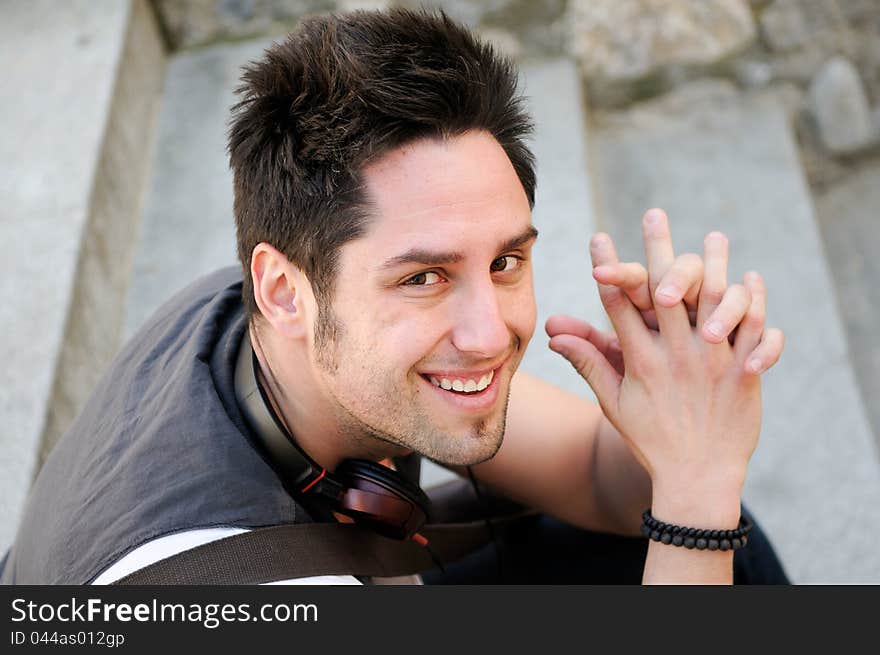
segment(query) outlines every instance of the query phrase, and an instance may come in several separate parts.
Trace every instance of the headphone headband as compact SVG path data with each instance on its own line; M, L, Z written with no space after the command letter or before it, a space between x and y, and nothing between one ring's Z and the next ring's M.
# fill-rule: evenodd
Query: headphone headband
M236 365L234 387L239 406L253 432L260 438L260 442L268 453L272 462L286 483L302 493L311 491L332 497L338 496L341 490L340 485L333 485L331 480L326 480L326 472L295 444L272 409L271 404L257 380L256 371L259 364L246 327L240 345Z

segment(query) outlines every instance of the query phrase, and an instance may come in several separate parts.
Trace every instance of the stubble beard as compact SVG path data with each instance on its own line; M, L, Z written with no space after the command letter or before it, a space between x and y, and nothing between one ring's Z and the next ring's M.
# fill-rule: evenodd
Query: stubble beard
M344 434L358 443L359 449L366 453L375 453L374 459L380 459L386 455L388 445L408 451L412 450L438 463L450 465L473 465L489 459L496 454L501 445L505 430L510 388L509 382L498 414L476 421L466 434L458 435L443 431L432 422L423 408L403 414L410 420L400 421L401 414L392 414L384 421L387 425L383 427L354 412L331 390L336 410L336 420ZM339 345L345 334L344 324L336 317L328 303L319 303L318 314L315 325L315 363L331 377L337 378L339 367ZM373 404L381 415L381 408L394 407L397 401L395 393L384 397L375 398ZM418 407L414 398L411 406Z

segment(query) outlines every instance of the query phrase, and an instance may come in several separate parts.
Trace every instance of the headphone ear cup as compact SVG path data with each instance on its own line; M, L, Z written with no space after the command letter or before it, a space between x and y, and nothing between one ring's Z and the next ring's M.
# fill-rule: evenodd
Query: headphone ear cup
M399 539L411 538L430 517L431 502L423 490L392 469L368 460L352 459L341 463L332 475L345 489L339 501L337 511L350 517L358 523L386 536Z

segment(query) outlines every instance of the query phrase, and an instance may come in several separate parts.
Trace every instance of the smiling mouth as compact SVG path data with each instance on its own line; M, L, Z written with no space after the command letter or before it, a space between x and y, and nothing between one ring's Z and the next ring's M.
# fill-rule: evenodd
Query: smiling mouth
M477 394L488 388L494 378L495 372L494 370L478 379L462 379L456 378L452 379L430 375L423 375L421 376L433 385L444 390L463 395L470 395Z
M418 374L425 382L435 388L438 393L442 392L440 396L452 401L455 407L471 410L483 410L495 404L499 391L499 385L504 384L501 373L514 357L516 349L515 349L492 369L477 370L471 373L454 374L454 369L442 372L434 372L428 371Z
M447 377L429 374L419 374L423 379L449 398L466 403L467 407L478 407L472 403L477 403L481 406L488 399L495 396L495 390L498 385L498 377L502 366L495 369L478 377L473 378Z

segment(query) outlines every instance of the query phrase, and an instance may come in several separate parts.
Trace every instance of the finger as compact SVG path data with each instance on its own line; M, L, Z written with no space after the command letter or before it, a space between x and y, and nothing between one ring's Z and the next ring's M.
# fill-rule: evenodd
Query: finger
M617 399L622 378L594 345L590 342L570 334L559 334L550 339L550 348L564 357L587 382L594 392L604 412L613 422L616 413Z
M765 330L764 337L758 347L749 356L744 369L746 373L753 375L759 375L767 370L775 364L781 355L784 345L785 337L783 332L775 327Z
M658 325L655 311L653 309L641 312L645 325L650 329L654 331L659 331L659 327ZM688 309L688 317L690 326L693 327L696 325L696 309Z
M727 289L720 304L703 325L701 332L703 337L707 342L717 344L723 342L744 319L749 309L752 300L751 295L746 287L735 283Z
M692 326L696 324L696 318L699 299L699 295L702 285L702 274L700 279L694 282L683 297L683 301L687 309L690 320Z
M693 253L686 253L676 258L670 268L660 281L655 296L656 301L664 307L671 307L683 301L687 304L688 296L691 300L691 306L696 308L698 295L704 273L702 257Z
M648 286L648 272L640 263L634 262L603 265L593 268L593 278L603 284L616 286L622 288L636 307L643 311L653 310L653 306Z
M656 298L656 292L659 283L673 265L675 258L666 214L661 209L650 209L645 215L642 222L644 247L648 266L649 286L652 298ZM681 341L690 338L690 325L685 307L679 302L670 307L665 307L661 304L654 304L660 333L673 341Z
M599 296L620 342L623 350L631 348L638 350L647 347L648 332L639 312L622 290L612 285L598 283L599 289ZM617 254L610 236L602 232L597 232L590 241L590 256L593 261L593 267L617 263Z
M657 286L662 277L671 267L675 258L668 225L668 218L662 210L654 208L647 211L642 219L643 238L649 277L649 286L652 298L656 292Z
M766 292L763 280L757 272L747 272L743 277L743 284L749 291L751 295L751 303L747 313L738 328L734 345L734 351L737 361L744 362L748 356L758 345L761 341L764 331L766 316Z
M555 315L548 318L545 324L545 331L551 338L561 334L569 334L590 341L609 362L620 376L624 375L625 370L620 343L616 336L613 332L604 332L587 322L570 316L562 315Z
M636 262L600 265L593 269L593 276L598 282L623 288L627 296L641 312L646 325L653 330L658 330L658 325L648 285L648 274L644 266ZM698 296L702 282L703 272L702 258L695 254L685 254L676 259L673 266L658 286L658 292L667 286L665 280L673 280L671 285L675 287L686 286L687 290L682 297L668 303L664 300L663 304L669 305L683 300L687 308L690 325L694 326L696 322ZM669 278L673 271L677 271L675 278ZM683 278L685 282L677 283L677 277ZM682 276L681 267L685 269Z
M697 325L701 327L722 301L727 285L728 247L728 238L720 232L711 232L704 240L704 277L699 296L697 319Z

